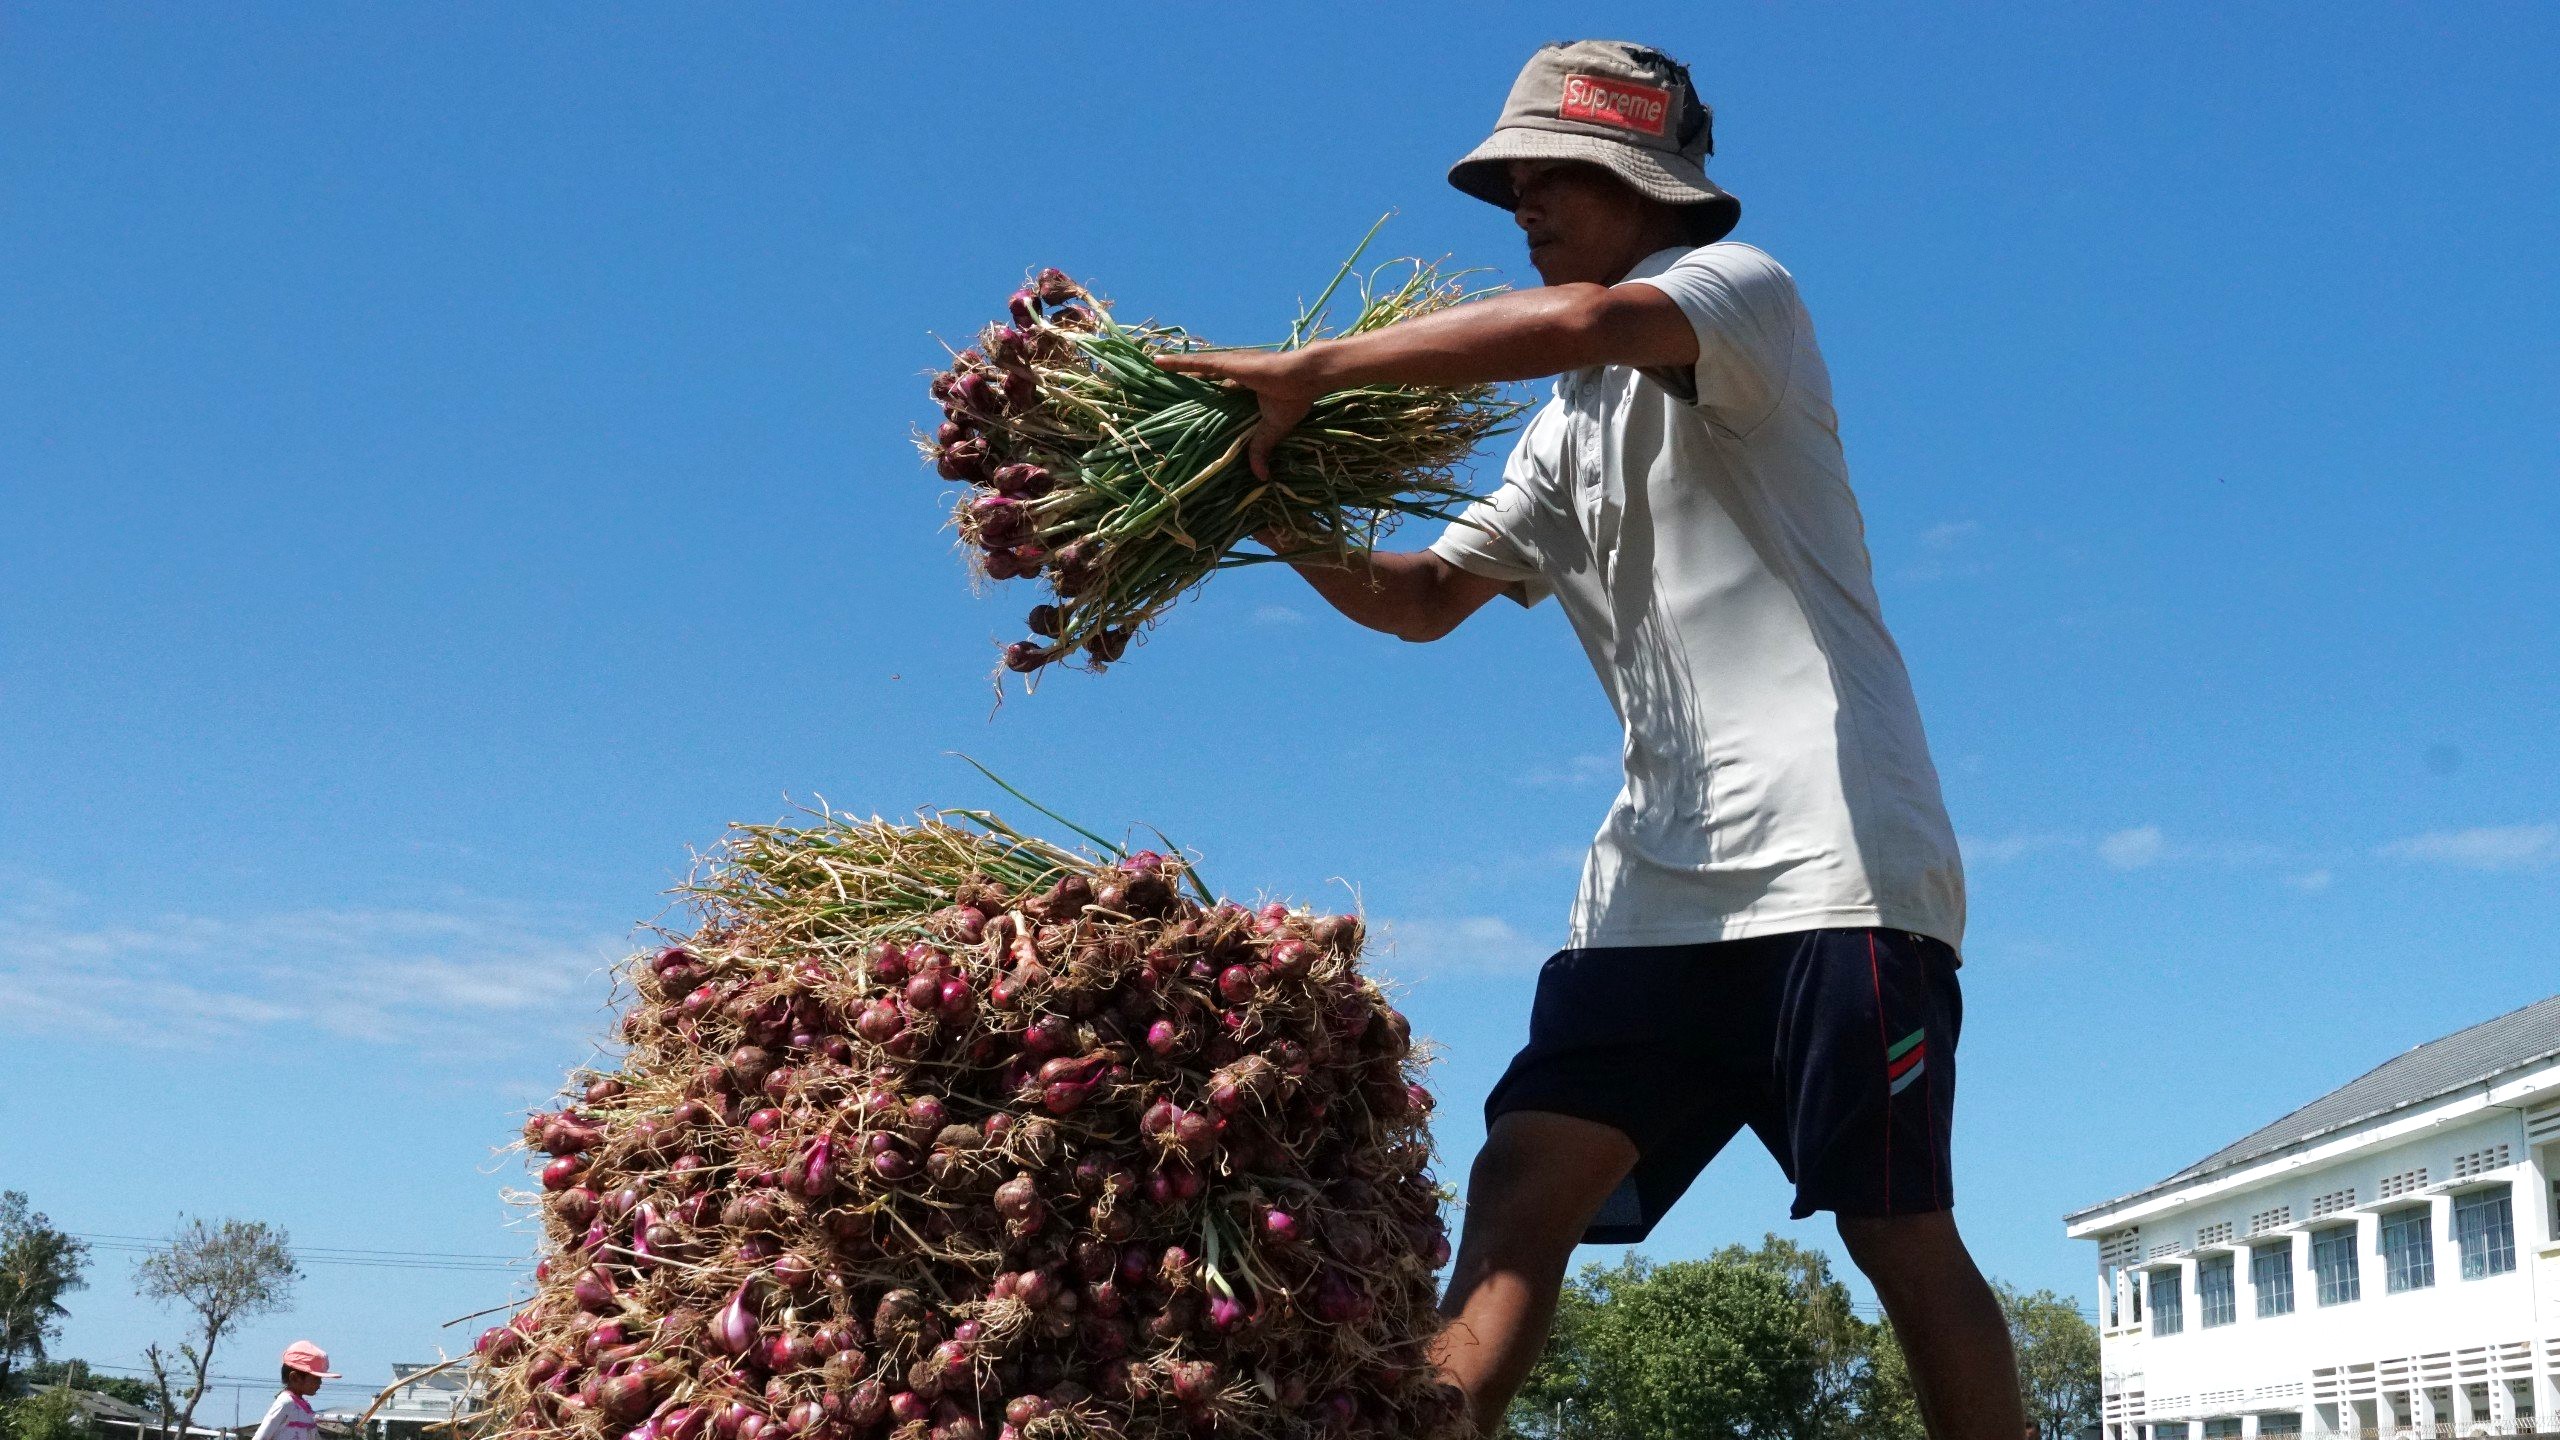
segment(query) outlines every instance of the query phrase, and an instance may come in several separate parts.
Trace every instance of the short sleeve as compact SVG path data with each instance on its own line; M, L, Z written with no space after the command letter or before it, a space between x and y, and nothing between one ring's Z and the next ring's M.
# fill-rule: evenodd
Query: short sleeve
M1432 553L1470 574L1510 582L1510 596L1523 606L1533 606L1551 592L1543 576L1533 523L1542 496L1550 492L1559 468L1562 422L1562 407L1552 399L1535 413L1506 462L1503 481L1493 493L1471 503L1427 548Z
M1747 434L1770 416L1784 397L1801 328L1801 310L1791 276L1771 258L1751 246L1720 244L1691 250L1658 274L1627 280L1661 290L1678 305L1698 335L1699 355L1694 374L1645 372L1729 430Z

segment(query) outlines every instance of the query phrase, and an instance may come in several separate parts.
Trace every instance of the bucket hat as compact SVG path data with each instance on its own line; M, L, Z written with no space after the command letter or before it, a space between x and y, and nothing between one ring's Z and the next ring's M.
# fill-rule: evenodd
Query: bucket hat
M1705 175L1704 158L1712 153L1712 112L1698 97L1686 68L1658 50L1626 42L1583 40L1548 44L1533 55L1514 82L1491 135L1450 168L1449 180L1458 190L1507 210L1517 205L1508 177L1508 162L1520 160L1567 160L1599 165L1645 196L1671 205L1709 207L1702 230L1710 242L1730 231L1739 218L1740 202Z

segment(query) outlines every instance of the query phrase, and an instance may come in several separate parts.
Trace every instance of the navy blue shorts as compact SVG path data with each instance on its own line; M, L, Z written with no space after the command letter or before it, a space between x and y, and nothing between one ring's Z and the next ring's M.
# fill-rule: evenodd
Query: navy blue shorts
M1487 1098L1487 1124L1513 1111L1552 1112L1609 1125L1630 1138L1641 1158L1586 1231L1585 1243L1622 1244L1641 1240L1727 1142L1747 1124L1795 1184L1794 1219L1822 1210L1860 1216L1939 1211L1953 1206L1949 1140L1955 1092L1955 1051L1962 1015L1955 952L1943 942L1903 931L1830 929L1693 945L1563 950L1541 971L1527 1043Z

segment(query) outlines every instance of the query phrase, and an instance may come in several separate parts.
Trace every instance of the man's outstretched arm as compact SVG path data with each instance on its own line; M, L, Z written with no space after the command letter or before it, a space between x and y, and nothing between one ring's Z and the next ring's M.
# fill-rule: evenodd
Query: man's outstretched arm
M1697 332L1675 302L1651 285L1568 284L1495 296L1356 336L1318 342L1290 352L1230 351L1156 357L1163 368L1225 381L1256 391L1263 415L1248 452L1254 474L1267 480L1271 451L1325 392L1371 384L1455 386L1525 380L1601 364L1673 368L1697 363Z
M1508 582L1471 574L1430 552L1356 554L1345 560L1313 559L1293 562L1294 567L1321 596L1347 617L1364 626L1416 642L1440 639L1485 603L1506 590ZM1284 536L1268 535L1257 538L1276 551L1291 549Z

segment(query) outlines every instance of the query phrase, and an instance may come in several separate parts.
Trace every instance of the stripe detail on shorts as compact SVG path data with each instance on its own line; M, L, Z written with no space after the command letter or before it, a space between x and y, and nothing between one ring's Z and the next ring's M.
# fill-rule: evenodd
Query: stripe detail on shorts
M1889 1094L1898 1095L1925 1072L1926 1051L1925 1028L1913 1032L1889 1048L1887 1054L1887 1073L1890 1081Z

